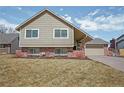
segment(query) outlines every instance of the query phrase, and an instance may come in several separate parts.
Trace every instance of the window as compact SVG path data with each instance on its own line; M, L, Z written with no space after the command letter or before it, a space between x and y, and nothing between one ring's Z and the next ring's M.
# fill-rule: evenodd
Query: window
M61 33L61 37L67 37L67 30L62 30Z
M67 55L67 49L63 48L56 48L55 50L55 54L58 55Z
M68 38L68 30L63 28L59 29L54 29L54 38Z
M4 44L0 44L0 48L5 48L5 45Z
M60 37L60 33L61 35L60 31L61 30L55 30L55 37Z
M26 30L26 38L38 38L38 35L39 33L37 29L29 29L31 30Z
M29 49L29 53L34 54L38 54L40 51L40 49L38 48L29 48L28 51Z

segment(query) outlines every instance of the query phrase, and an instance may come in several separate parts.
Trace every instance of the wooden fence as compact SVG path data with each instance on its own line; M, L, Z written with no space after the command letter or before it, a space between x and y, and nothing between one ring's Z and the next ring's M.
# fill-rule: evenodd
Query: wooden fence
M0 48L0 54L7 54L8 51L7 48Z

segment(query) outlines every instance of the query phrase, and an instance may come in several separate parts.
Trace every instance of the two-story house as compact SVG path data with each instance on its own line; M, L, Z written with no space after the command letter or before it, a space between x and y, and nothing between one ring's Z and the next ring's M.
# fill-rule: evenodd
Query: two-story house
M124 34L122 35L116 39L116 48L119 52L120 56L124 56Z
M56 55L67 55L67 53L78 49L78 50L83 49L85 43L93 39L92 36L91 36L82 30L78 28L72 24L68 22L61 17L52 12L52 11L46 9L37 13L32 17L27 20L18 26L17 25L16 31L17 29L20 33L19 47L20 47L22 51L25 51L31 54L38 54L42 52L42 53L51 52L55 54Z
M124 34L122 35L116 39L116 44L118 49L124 49Z

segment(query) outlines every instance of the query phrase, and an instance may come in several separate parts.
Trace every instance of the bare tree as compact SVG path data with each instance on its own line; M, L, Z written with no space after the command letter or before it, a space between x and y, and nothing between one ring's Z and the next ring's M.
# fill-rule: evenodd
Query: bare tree
M17 33L17 32L14 28L5 26L4 24L0 24L0 32L3 33Z
M3 24L1 24L0 27L0 32L5 33L7 33L5 32L9 29Z
M12 27L8 27L7 33L8 32L9 33L13 33L15 31Z

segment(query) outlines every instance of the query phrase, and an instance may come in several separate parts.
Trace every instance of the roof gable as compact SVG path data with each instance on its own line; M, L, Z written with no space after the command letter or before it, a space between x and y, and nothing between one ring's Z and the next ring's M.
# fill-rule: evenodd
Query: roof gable
M25 27L27 25L31 22L35 20L40 17L46 13L50 14L52 16L58 20L62 22L67 25L67 26L72 27L78 30L84 34L88 37L92 39L93 39L93 37L89 35L89 34L82 30L78 28L71 23L67 21L63 18L57 15L51 11L47 9L44 10L39 12L35 14L35 15L28 19L24 22L17 26L16 29L17 30L19 31L21 27L22 28Z
M27 20L16 27L16 30L20 30L19 29L24 27L29 24L29 23L34 21L35 20L36 20L40 17L47 13L48 14L60 21L70 27L74 27L67 22L64 22L66 21L62 19L57 16L50 11L46 9L46 10L41 11L35 14L35 15L28 19Z

